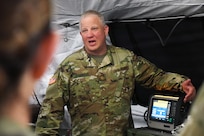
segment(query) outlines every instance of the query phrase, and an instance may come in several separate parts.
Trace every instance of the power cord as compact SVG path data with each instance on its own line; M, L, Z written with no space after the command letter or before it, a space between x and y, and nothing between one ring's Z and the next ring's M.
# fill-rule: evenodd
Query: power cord
M40 103L38 98L35 92L36 91L33 91L34 95L35 98L39 106L41 107L41 103Z
M148 113L148 109L144 112L144 116L143 116L146 123L147 123Z

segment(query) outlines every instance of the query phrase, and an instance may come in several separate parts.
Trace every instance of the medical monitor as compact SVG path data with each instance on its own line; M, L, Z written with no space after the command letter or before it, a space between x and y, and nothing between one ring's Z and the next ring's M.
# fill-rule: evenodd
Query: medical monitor
M176 125L180 124L179 120L181 113L182 102L179 98L179 97L172 96L158 95L153 95L150 100L149 106L148 109L148 114L147 123L150 128L153 128L161 130L170 131L174 129Z

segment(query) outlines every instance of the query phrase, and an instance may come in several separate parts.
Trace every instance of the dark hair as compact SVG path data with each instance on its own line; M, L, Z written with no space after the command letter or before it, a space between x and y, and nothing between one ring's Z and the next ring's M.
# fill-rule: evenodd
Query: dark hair
M0 17L5 19L0 20L0 75L2 75L0 78L0 105L7 97L13 90L15 91L23 72L27 66L31 63L34 56L39 46L41 41L50 31L50 1L48 0L7 0L1 2L0 7Z

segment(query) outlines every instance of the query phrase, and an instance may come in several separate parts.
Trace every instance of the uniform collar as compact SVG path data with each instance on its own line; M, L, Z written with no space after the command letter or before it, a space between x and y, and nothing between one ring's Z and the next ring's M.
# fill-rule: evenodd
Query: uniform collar
M107 48L107 53L103 60L99 66L98 68L101 68L106 66L109 65L113 64L113 60L112 53L116 52L114 51L112 47L108 45ZM85 48L83 48L81 52L82 56L81 60L82 59L85 61L84 66L87 67L96 67L96 64L94 62L89 56L85 50Z

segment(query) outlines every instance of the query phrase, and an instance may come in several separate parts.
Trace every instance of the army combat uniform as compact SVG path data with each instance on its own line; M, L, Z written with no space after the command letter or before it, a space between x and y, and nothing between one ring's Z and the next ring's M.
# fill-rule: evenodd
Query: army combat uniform
M190 117L187 121L186 124L184 123L185 124L184 127L181 132L178 136L203 136L204 134L204 116L203 118L204 110L204 81L202 85L203 86L201 86L197 95L197 97L192 106L190 113Z
M15 122L11 119L4 117L6 118L1 117L3 118L0 118L0 136L36 136L32 130L30 129L32 128L26 127L25 127Z
M132 52L128 50L113 46L107 46L108 50L101 63L97 64L96 60L89 56L84 49L79 50L68 57L63 61L51 80L37 121L36 132L39 134L45 134L54 135L57 133L63 118L63 108L66 104L68 107L72 122L72 136L125 136L126 130L130 126L129 122L131 101L136 82L146 87L153 88L160 90L172 90L177 91L182 90L181 83L188 78L187 77L173 73L165 72L154 65L145 59L136 55Z

